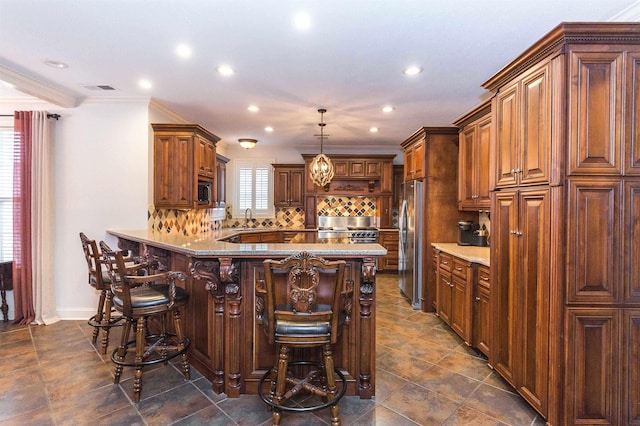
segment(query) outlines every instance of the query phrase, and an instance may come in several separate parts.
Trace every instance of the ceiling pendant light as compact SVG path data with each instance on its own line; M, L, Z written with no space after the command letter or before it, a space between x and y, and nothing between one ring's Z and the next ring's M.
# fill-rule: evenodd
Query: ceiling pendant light
M334 175L334 168L332 162L327 156L323 154L323 145L324 135L323 130L326 125L323 121L323 115L327 110L322 108L317 110L321 115L321 121L318 125L320 126L320 143L321 141L320 153L311 161L309 169L310 177L315 184L321 187L326 186L332 179Z
M246 138L239 138L238 141L241 147L247 149L253 148L256 145L257 141L256 139Z

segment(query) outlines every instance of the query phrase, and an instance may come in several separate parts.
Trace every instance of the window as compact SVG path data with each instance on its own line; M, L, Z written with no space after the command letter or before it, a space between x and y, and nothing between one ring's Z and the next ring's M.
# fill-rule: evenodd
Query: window
M273 189L272 178L273 174L272 167L270 162L260 162L242 161L235 164L234 168L235 172L236 191L233 217L243 217L247 208L251 210L253 217L273 217Z
M13 152L14 136L13 127L4 125L0 122L0 260L11 260L13 257L13 195Z

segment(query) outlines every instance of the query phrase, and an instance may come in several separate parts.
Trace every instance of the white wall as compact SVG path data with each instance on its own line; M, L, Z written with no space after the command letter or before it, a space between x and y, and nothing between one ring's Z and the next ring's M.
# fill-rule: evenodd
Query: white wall
M89 238L106 241L112 248L117 248L117 240L105 234L107 229L147 229L147 218L149 175L149 99L124 101L85 101L81 106L65 111L56 126L55 139L55 240L54 273L57 311L60 319L88 319L97 305L97 295L87 283L87 269L78 235L82 230Z

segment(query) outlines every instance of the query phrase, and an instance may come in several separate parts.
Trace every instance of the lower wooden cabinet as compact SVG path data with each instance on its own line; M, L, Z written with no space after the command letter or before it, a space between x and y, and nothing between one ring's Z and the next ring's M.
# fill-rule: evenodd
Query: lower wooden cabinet
M387 251L387 255L383 257L378 258L378 264L377 269L381 272L385 272L398 271L399 241L399 230L381 230L379 233L379 244L383 246Z
M437 315L470 346L475 347L483 353L488 356L489 352L490 322L490 313L489 308L490 294L489 267L470 262L452 255L434 250L433 257L435 263L437 295Z

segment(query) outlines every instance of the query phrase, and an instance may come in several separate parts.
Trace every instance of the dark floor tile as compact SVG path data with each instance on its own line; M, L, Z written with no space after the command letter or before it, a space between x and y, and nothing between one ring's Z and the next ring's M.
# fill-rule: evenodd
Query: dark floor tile
M474 379L481 381L485 380L491 372L488 368L486 361L475 357L470 356L460 352L454 351L438 362L437 365Z
M412 378L412 382L416 383L428 389L436 392L458 402L462 403L481 383L481 382L462 375L436 365Z
M219 408L225 412L229 417L240 425L253 426L259 424L261 424L271 418L271 413L266 404L262 401L258 395L240 395L240 398L229 398L224 400L217 404Z
M455 412L460 404L437 393L420 387L414 384L408 384L396 392L389 398L381 403L386 407L404 416L421 425L440 425Z
M481 384L470 396L465 403L465 405L511 425L530 425L536 416L536 412L520 397L511 393L503 391L487 384Z
M142 382L141 400L151 398L159 394L181 386L188 382L182 374L175 369L173 365L167 365L157 364L162 367L151 370L143 369ZM133 399L133 379L132 377L125 380L121 379L120 384L130 398ZM129 373L133 374L134 367L125 367L125 370L129 370Z
M26 353L35 352L34 346L31 340L23 340L13 341L8 343L1 346L0 355L0 360L3 362L7 362L7 360L18 357Z
M352 426L397 426L414 426L418 424L380 404L351 423Z
M147 426L142 417L134 406L129 405L120 409L112 411L105 415L94 420L91 424L94 424L108 426ZM75 425L78 423L73 423L70 425Z
M380 368L396 375L410 380L414 377L433 365L433 364L410 356L404 353L395 350L391 350L376 359L376 368Z
M375 399L377 402L381 402L388 398L397 390L409 383L409 381L403 378L388 372L382 369L378 368L376 372Z
M25 384L33 385L44 386L44 382L42 378L38 364L34 362L25 367L11 371L3 371L0 375L2 378L0 381L0 397L19 390L25 387Z
M227 426L236 425L236 423L215 405L211 405L172 424L172 426L198 426L202 425L217 426Z
M466 426L470 425L479 426L507 426L509 425L496 419L479 412L473 409L463 405L450 416L443 424L443 426Z
M492 371L490 375L484 380L484 383L498 388L499 389L515 394L517 393L515 389L505 380L494 371Z
M7 344L19 341L27 340L31 341L31 335L30 331L28 327L22 327L24 328L19 328L8 330L5 332L0 332L0 347L4 348Z
M79 424L92 423L96 418L100 418L108 415L112 412L131 406L130 402L118 386L108 385L103 387L91 390L87 392L61 399L51 405L54 412L54 416L58 424L69 424L74 423Z
M167 425L176 421L184 418L212 404L197 388L190 383L185 383L171 392L165 392L143 400L137 405L138 410L148 425Z
M26 425L31 426L54 426L55 424L52 413L52 411L47 405L38 409L17 415L0 421L0 426L22 426Z
M350 425L364 413L373 410L377 405L376 401L372 399L360 399L359 396L344 396L339 403L339 413L342 424ZM329 409L325 409L315 412L316 415L328 424L331 424L331 413Z
M223 393L218 394L213 391L211 382L203 377L196 380L192 380L192 383L211 400L214 402L218 402L223 400L227 398L227 395ZM198 370L192 369L193 372Z
M48 407L48 401L46 393L43 387L39 384L27 385L23 388L7 394L0 398L0 420L2 420L25 414L37 410Z

